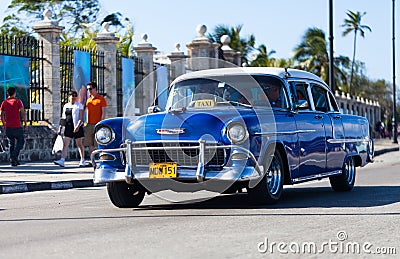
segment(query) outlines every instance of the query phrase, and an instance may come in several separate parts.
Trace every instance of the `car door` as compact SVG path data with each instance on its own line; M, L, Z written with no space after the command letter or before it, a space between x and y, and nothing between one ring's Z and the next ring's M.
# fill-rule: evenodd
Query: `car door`
M329 122L329 119L325 113L328 103L325 97L320 97L324 95L323 89L316 85L305 82L291 82L296 85L294 86L298 95L300 91L308 103L308 107L301 107L295 115L295 117L298 135L299 157L299 167L297 181L305 180L315 175L325 172L326 168L326 144L325 123ZM316 109L315 104L319 105ZM324 109L323 105L327 105Z
M335 99L332 94L333 93L328 92L328 97L330 105L330 111L327 113L331 121L332 125L330 130L325 126L326 131L327 143L327 171L330 172L341 170L343 165L344 159L346 155L345 144L344 140L345 138L345 134L342 119L342 115L339 111L339 109Z

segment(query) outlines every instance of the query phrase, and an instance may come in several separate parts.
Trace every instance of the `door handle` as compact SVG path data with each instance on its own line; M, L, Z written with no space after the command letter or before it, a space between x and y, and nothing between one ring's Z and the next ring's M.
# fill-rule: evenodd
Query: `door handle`
M318 119L322 119L324 117L321 115L315 115L315 117L313 118Z
M338 119L336 120L341 119L341 116L337 115L333 117L335 118L333 119Z

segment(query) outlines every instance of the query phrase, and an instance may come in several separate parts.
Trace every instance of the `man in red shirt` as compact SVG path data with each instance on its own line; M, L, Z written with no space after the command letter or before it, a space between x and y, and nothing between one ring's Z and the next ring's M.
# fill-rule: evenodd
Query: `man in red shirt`
M94 82L89 82L87 85L87 90L90 95L86 102L87 116L87 124L85 130L84 145L89 147L89 152L90 156L95 149L97 145L94 136L94 126L101 120L105 119L105 115L106 111L105 110L107 105L106 101L104 97L97 93L97 84Z
M8 98L2 102L0 109L0 115L3 126L3 129L5 129L6 135L9 140L10 150L10 161L12 166L18 166L19 164L18 158L20 151L24 145L24 140L23 129L21 124L20 113L24 121L25 129L26 131L27 127L26 114L25 115L24 107L22 101L16 98L16 87L9 87L7 91Z

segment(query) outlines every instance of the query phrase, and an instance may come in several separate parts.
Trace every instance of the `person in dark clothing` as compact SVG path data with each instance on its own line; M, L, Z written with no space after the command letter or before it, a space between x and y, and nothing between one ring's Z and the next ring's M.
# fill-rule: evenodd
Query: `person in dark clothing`
M393 126L391 121L388 121L387 124L387 128L389 139L391 139L393 134L392 135L393 131L392 133L393 129Z

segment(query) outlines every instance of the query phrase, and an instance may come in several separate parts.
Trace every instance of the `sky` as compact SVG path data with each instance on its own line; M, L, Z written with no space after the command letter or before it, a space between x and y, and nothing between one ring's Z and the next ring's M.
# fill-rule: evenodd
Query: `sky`
M268 51L275 50L274 58L288 58L292 56L293 49L299 44L306 30L311 27L317 27L325 31L327 42L329 33L328 0L288 0L284 1L270 0L235 0L225 1L203 0L199 1L179 0L154 0L150 1L136 0L100 0L102 15L118 12L132 21L135 33L134 40L134 46L141 42L141 35L145 33L148 35L148 41L161 52L168 54L174 50L176 42L181 45L181 50L187 53L186 45L197 37L196 27L200 24L206 24L209 33L218 25L222 24L232 26L243 25L241 36L246 38L252 33L256 39L256 46L266 44ZM365 12L361 22L371 28L372 32L367 31L364 38L357 36L357 46L356 59L364 62L366 66L366 75L371 79L383 79L393 82L392 63L392 0L333 0L334 26L334 56L343 55L352 58L353 52L353 34L343 37L343 24L347 10ZM400 18L400 0L396 0L396 35L396 85L400 84ZM5 8L12 0L0 0L0 19L2 20Z

